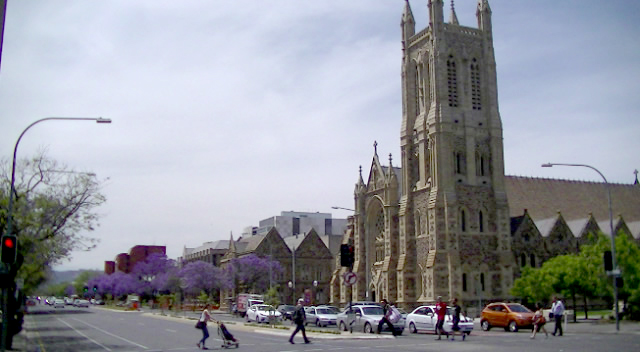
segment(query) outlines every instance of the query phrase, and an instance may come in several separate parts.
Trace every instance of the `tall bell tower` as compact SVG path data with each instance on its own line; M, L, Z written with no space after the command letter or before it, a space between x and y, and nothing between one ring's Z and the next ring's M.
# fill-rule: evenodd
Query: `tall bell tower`
M402 192L399 202L399 227L398 302L432 302L438 295L447 298L457 297L467 304L488 298L508 297L513 277L508 205L505 191L502 126L498 107L496 69L492 36L491 13L488 0L478 0L476 11L478 28L460 26L451 0L448 23L444 21L445 6L443 0L428 0L429 26L416 34L413 15L407 0L402 19L402 123L401 128Z

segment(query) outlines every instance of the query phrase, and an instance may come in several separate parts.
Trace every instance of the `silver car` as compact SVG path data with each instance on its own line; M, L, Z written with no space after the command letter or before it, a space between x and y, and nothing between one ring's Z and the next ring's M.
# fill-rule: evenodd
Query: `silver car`
M308 323L314 324L319 327L332 325L336 325L337 315L338 312L330 308L326 307L305 307L305 314L306 316L305 325L310 324Z
M377 331L378 324L384 316L384 312L382 307L378 305L359 305L357 306L353 306L351 312L348 307L342 312L337 315L337 320L338 328L342 331L362 331L366 333L373 333ZM405 325L405 319L401 318L398 322L393 323L396 335L400 335L403 333ZM388 325L384 323L383 331L389 331Z

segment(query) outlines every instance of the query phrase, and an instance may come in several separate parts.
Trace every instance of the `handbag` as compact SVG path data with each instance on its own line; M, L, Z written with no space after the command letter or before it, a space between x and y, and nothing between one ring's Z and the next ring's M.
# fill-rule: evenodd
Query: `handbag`
M555 313L551 312L549 314L549 319L553 319L554 318L554 314Z
M195 326L196 329L203 329L206 325L206 323L202 321L198 321Z

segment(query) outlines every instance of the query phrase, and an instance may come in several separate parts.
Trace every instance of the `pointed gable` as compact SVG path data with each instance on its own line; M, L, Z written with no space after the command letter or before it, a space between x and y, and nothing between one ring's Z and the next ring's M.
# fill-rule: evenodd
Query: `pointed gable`
M318 235L314 229L311 229L304 237L296 249L296 256L300 258L332 259L333 257L330 251L322 240Z

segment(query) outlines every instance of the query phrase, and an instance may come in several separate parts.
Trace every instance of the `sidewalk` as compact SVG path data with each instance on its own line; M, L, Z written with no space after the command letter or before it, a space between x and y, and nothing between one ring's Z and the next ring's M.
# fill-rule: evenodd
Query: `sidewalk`
M619 322L620 330L616 332L616 325L614 320L600 319L578 319L576 323L569 321L565 324L562 325L564 333L573 334L631 334L640 335L640 322L630 321L624 320ZM474 330L481 330L480 322L480 318L474 318ZM554 322L547 322L547 330L551 326L552 331L555 324Z

